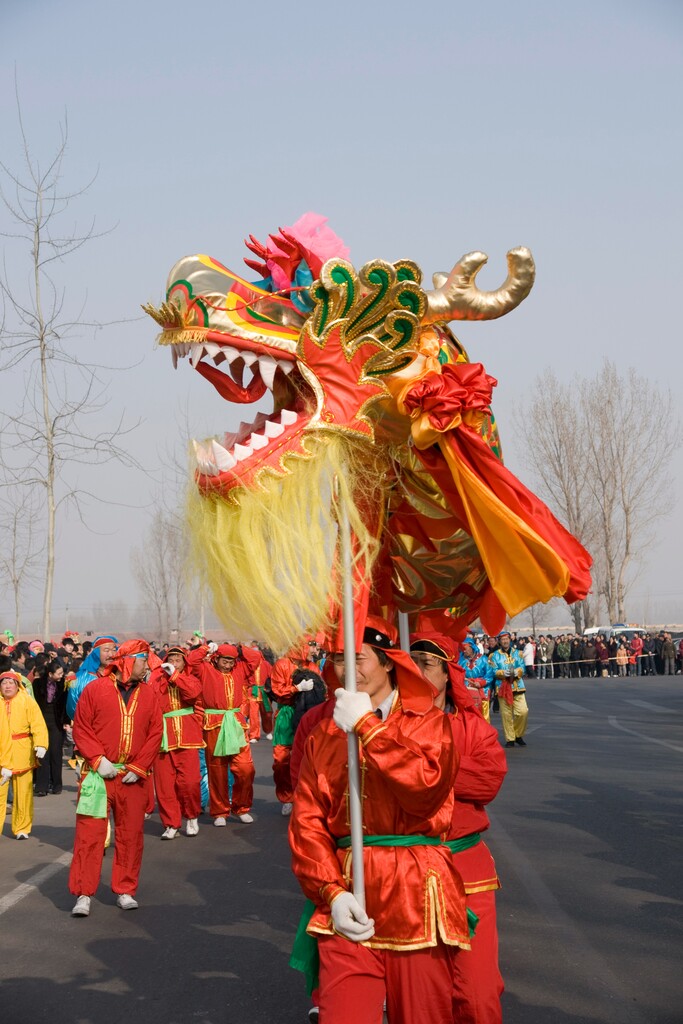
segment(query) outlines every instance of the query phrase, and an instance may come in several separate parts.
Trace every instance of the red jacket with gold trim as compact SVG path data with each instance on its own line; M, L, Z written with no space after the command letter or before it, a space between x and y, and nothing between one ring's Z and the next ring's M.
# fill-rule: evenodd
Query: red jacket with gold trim
M84 689L77 704L73 727L73 742L90 767L96 770L103 755L113 763L123 763L127 769L143 777L147 776L158 753L162 737L162 714L156 694L148 684L140 683L134 686L126 704L122 697L114 677L108 676L92 680Z
M371 835L426 836L444 838L452 818L454 782L458 764L450 722L442 712L432 708L422 714L404 710L397 692L390 712L384 723L368 712L355 727L361 745L361 780L364 833ZM375 934L366 945L376 948L407 950L434 946L440 938L449 945L469 947L464 888L448 848L440 845L364 847L367 913L375 920ZM336 894L352 888L350 850L337 848L337 839L350 834L347 767L347 737L330 718L323 718L308 737L296 791L290 829L293 869L306 896L317 905L308 929L311 934L332 934L330 906Z
M195 709L203 688L198 677L176 670L171 678L159 667L151 673L149 684L157 695L162 714L187 708L192 708L195 714L166 718L168 750L201 748L205 746L202 731L203 711Z

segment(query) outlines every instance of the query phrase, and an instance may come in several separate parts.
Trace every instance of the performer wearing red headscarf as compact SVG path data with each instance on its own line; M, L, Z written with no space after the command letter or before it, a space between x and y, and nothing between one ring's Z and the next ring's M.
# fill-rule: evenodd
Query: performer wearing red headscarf
M295 684L293 680L294 674L299 670L311 670L317 674L317 666L310 656L310 647L307 642L298 649L293 649L285 656L277 660L272 670L271 679L271 688L279 706L275 715L273 737L273 775L277 797L282 806L282 814L286 816L292 812L293 789L290 772L291 753L294 736L294 706L298 693L313 689L314 681L305 679Z
M238 647L225 643L198 646L187 654L187 667L201 682L202 691L197 705L203 710L209 793L209 810L216 826L225 826L231 810L245 824L253 821L250 811L253 800L253 785L255 770L247 737L246 711L249 697L249 687L253 678L253 668L243 659L238 660ZM232 772L234 779L231 801L228 786L228 769Z
M202 688L200 680L185 671L187 654L181 647L171 647L166 654L166 661L151 673L150 684L158 697L164 720L161 749L155 762L154 779L161 820L165 828L162 839L169 840L176 838L181 826L182 818L186 818L186 834L192 837L198 835L198 818L201 811L201 783L198 751L205 746L202 735L202 711L196 712L195 705L200 697Z
M143 832L147 790L145 783L160 746L162 735L161 709L153 689L142 682L148 669L149 646L144 640L132 640L123 644L104 670L103 676L90 682L82 692L77 705L73 729L74 740L85 760L77 812L74 851L69 878L69 890L78 897L72 912L73 916L89 916L91 897L95 894L100 879L108 812L113 812L116 840L112 874L112 889L118 896L117 905L125 910L137 908L136 894L143 851Z
M452 1021L451 947L470 948L464 890L450 852L441 839L450 824L458 759L448 720L433 707L434 689L414 667L408 654L396 649L392 629L381 620L368 619L363 645L357 656L358 693L337 690L334 718L324 717L309 735L299 777L290 829L294 871L305 893L316 906L307 931L317 937L320 957L320 1015L327 1023L377 1024L386 997L388 1017L395 1024L445 1023ZM367 914L351 893L348 808L347 739L343 732L354 732L360 740ZM343 656L331 656L336 679L343 680Z
M464 685L464 673L459 664L459 645L454 639L435 632L420 632L411 637L411 653L415 662L438 692L436 706L447 711L460 764L454 787L455 802L448 837L455 865L463 880L469 909L479 917L470 951L456 951L453 955L453 1019L464 1024L502 1024L500 997L504 988L498 965L498 940L496 920L495 892L500 886L492 856L480 835L490 827L484 806L496 797L507 771L506 757L496 730L485 721L472 696Z
M273 719L273 714L268 697L264 692L264 688L271 675L271 666L255 642L252 646L242 645L241 652L245 661L253 667L254 675L248 703L249 739L251 743L256 743L260 739L262 726L267 739L272 739Z

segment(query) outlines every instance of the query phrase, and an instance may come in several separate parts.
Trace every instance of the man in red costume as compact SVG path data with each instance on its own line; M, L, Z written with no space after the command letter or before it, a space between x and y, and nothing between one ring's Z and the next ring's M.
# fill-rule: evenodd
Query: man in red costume
M292 746L294 735L294 706L298 693L312 690L314 686L313 679L304 679L295 684L292 677L299 670L311 670L317 674L317 665L311 658L310 646L307 642L300 649L292 650L284 657L277 660L272 670L271 679L271 688L278 705L275 720L273 736L273 774L277 798L282 805L281 809L284 816L291 814L292 809L293 791L290 773L290 763Z
M117 833L112 872L112 891L117 894L117 904L122 910L137 909L136 895L143 851L143 832L147 790L145 783L160 746L162 735L162 715L155 692L142 682L148 667L149 646L144 640L132 640L123 644L104 670L103 676L90 682L80 695L73 725L74 741L85 760L77 812L74 851L69 878L69 890L78 897L72 912L73 916L89 916L91 897L95 894L100 878L108 813L112 812Z
M449 722L433 705L435 690L414 667L408 654L396 649L394 632L383 620L368 619L362 646L356 657L358 693L337 690L334 720L324 716L307 738L290 828L294 872L315 909L307 930L318 939L320 959L320 1016L328 1024L379 1024L385 999L391 1024L452 1024L451 947L470 948L463 884L442 838L450 824L458 759ZM367 914L353 896L349 844L347 753L347 735L351 731L360 739ZM343 656L333 655L334 672L341 683L344 673Z
M209 793L209 810L215 826L224 827L231 811L241 822L250 823L254 820L250 813L253 800L253 786L255 770L247 737L246 713L253 670L243 658L238 661L238 649L232 644L199 645L187 654L187 668L200 680L202 692L197 705L203 710ZM231 801L228 786L228 769L233 773L234 781Z
M243 658L255 670L248 703L249 735L250 743L257 743L261 735L261 725L267 740L272 740L273 715L268 696L263 692L271 674L271 666L255 642L250 646L242 645L241 649Z
M163 716L163 732L161 750L157 757L154 768L155 787L161 820L165 828L162 839L171 840L177 836L184 816L186 820L186 836L198 835L198 818L201 811L201 789L199 751L205 746L202 735L202 713L196 711L195 705L200 697L202 688L200 679L186 672L186 653L181 647L172 647L167 651L165 663L152 672L150 684L157 695Z
M498 965L498 940L496 920L495 892L500 886L492 856L480 835L490 827L484 806L496 797L507 771L506 757L496 730L485 721L463 681L463 669L458 665L459 653L457 642L439 633L423 632L411 637L411 653L415 662L438 692L436 706L447 712L460 764L454 787L455 802L448 837L455 865L463 880L468 906L479 918L470 951L455 951L453 957L453 1019L460 1024L502 1024L500 997L504 988Z

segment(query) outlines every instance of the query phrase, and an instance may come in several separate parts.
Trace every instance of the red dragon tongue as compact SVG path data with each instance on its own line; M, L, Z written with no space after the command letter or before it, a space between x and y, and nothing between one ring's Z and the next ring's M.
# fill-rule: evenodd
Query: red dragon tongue
M214 386L223 399L234 403L247 404L257 401L265 394L266 386L259 373L255 374L247 388L243 387L234 382L230 376L218 368L204 362L199 362L194 369L198 372Z

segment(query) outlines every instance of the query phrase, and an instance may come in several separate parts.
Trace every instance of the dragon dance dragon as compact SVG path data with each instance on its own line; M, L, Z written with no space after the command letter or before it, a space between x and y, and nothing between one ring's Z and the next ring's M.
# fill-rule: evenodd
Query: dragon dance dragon
M279 652L311 630L325 629L335 620L340 604L339 519L342 502L352 528L356 597L360 611L448 614L455 629L469 625L477 616L490 634L528 606L560 596L569 602L584 599L590 586L590 556L543 503L504 467L490 403L496 380L472 361L448 326L453 320L493 320L513 310L530 292L536 274L531 253L523 247L507 253L508 277L498 290L483 293L474 279L488 257L475 251L459 260L449 274L434 274L434 289L423 288L421 269L411 260L373 260L355 270L345 246L319 215L307 214L290 228L282 228L261 245L252 235L246 245L257 258L244 260L263 279L253 284L206 255L186 256L171 269L163 305L143 307L162 328L158 343L170 347L174 366L184 357L229 403L252 404L271 391L274 408L231 432L194 443L196 470L188 511L194 555L213 596L216 612L231 637L263 639Z

